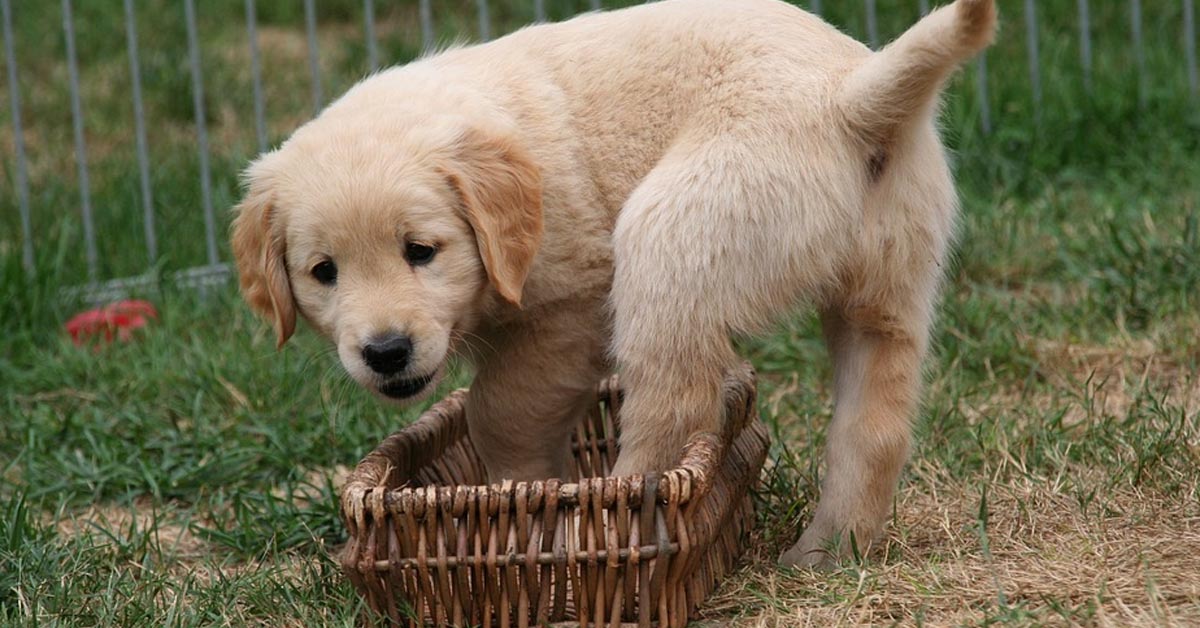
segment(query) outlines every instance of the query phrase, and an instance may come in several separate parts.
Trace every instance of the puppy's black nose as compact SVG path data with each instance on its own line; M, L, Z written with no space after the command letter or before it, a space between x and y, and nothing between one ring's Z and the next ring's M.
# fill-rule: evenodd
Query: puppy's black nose
M403 370L408 366L412 352L412 342L408 336L396 334L389 335L372 339L362 348L362 356L367 365L374 371L382 375L393 375Z

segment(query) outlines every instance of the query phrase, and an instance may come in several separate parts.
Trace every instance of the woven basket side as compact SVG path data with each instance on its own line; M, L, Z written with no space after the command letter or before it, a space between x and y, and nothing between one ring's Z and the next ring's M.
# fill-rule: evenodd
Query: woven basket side
M404 429L390 435L361 461L348 479L348 485L361 485L371 488L379 487L394 488L414 483L421 471L442 457L450 447L466 437L465 404L466 390L456 390L423 413L416 421Z
M676 611L671 617L695 617L696 608L732 569L738 560L742 539L754 523L753 505L748 491L758 481L758 473L764 463L769 447L769 435L764 424L756 421L745 428L725 451L721 469L704 499L695 500L689 507L689 519L694 542L704 550L698 553L699 560L685 566L685 572L690 574L685 581L678 582Z
M725 419L723 423L722 442L731 443L746 427L751 422L757 419L756 403L757 399L756 374L750 362L744 362L727 372L724 380L722 393L725 404Z
M662 625L683 626L715 586L736 564L742 539L753 521L753 505L746 492L756 481L770 443L765 426L756 420L754 372L747 362L728 373L722 390L726 401L723 438L710 434L699 435L688 443L678 469L668 473L683 473L691 477L693 493L687 501L677 535L681 551L671 572L665 596L659 606L657 615Z
M375 577L375 557L395 557L414 549L406 538L398 538L394 530L389 529L384 502L389 489L425 481L436 481L458 469L469 469L473 448L466 444L465 405L465 390L452 393L425 412L410 426L389 436L374 450L365 457L351 474L341 492L341 509L350 540L342 552L343 570L358 589L363 592L372 608L389 610L393 621L399 621L396 594L405 587L396 581L407 574L393 573L385 580ZM450 453L448 462L443 459Z
M597 403L591 405L588 415L577 425L575 433L572 438L572 449L573 457L568 481L576 482L584 478L607 477L615 464L618 452L618 446L616 414L619 410L621 393L615 374L603 381L597 388Z
M704 433L693 436L685 446L678 464L669 474L686 473L690 478L691 494L685 494L681 501L686 502L706 496L716 476L722 473L720 465L728 445L736 443L746 429L756 418L756 391L754 370L747 361L727 372L723 385L724 410L722 435ZM665 496L660 496L660 501L665 501Z
M483 485L483 468L466 433L464 395L457 391L403 431L389 438L360 464L341 494L350 540L343 557L343 568L370 607L384 612L393 622L406 624L531 626L574 620L590 625L683 626L707 594L736 562L741 540L753 519L753 509L744 489L755 481L767 448L766 429L754 419L754 372L746 365L729 373L724 385L726 443L714 434L698 434L684 447L679 465L666 473L616 478L604 477L615 464L622 392L614 375L597 387L597 404L577 429L573 445L575 480Z

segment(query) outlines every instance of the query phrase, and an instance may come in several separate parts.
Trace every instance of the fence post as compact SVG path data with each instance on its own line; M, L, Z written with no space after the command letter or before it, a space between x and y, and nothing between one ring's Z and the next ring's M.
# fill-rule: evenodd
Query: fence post
M929 4L928 0L918 0L918 7L920 15L923 16L927 15L929 12Z
M822 14L821 0L810 0L809 4L811 12L819 16Z
M534 18L536 22L540 23L546 21L545 5L544 0L534 0Z
M140 65L138 57L138 42L136 26L136 16L132 0L124 0L124 8L126 23L127 46L129 55L137 153L143 210L143 224L145 233L147 250L150 264L154 265L158 259L158 250L156 236L152 191L150 178L148 149L140 75Z
M992 128L987 80L987 55L986 51L981 51L978 57L976 69L976 82L977 96L980 108L980 121L981 129L984 135L990 135Z
M487 0L477 0L477 5L479 28L480 39L485 42L490 40L491 36L491 27L488 2Z
M255 122L258 149L261 154L269 149L268 135L265 118L265 109L256 24L256 11L255 0L245 0L246 21L250 55Z
M1198 79L1197 66L1196 41L1195 16L1193 0L1183 0L1184 40L1185 55L1190 91L1193 100L1200 101L1200 79Z
M1144 47L1143 48L1142 17L1141 4L1140 0L1130 0L1131 37L1134 51L1137 75L1138 105L1139 109L1146 109L1148 94L1148 86L1146 73Z
M66 45L70 93L81 208L85 241L85 251L89 283L95 283L98 277L98 258L93 217L91 203L83 116L80 95L79 77L76 56L72 10L70 0L62 0L63 22Z
M1078 0L1078 10L1081 64L1084 89L1087 94L1092 95L1092 57L1090 27L1090 13L1088 0Z
M422 52L427 54L433 50L434 46L434 33L431 0L419 0L419 14L422 36Z
M369 72L375 72L379 68L376 37L375 30L375 19L374 4L373 0L364 0L364 23L367 54L367 61Z
M198 40L194 0L185 0L184 4L190 65L193 87L193 100L196 129L197 135L201 196L205 227L207 258L209 265L216 266L219 262L215 231L215 225L211 197L211 182L208 155L208 139L205 114L202 71Z
M876 0L864 0L866 17L866 26L868 42L872 49L877 49L879 45L876 4Z
M323 95L320 75L318 43L317 38L315 0L304 0L304 5L308 51L311 79L311 85L313 105L313 116L319 114L323 105Z
M2 14L3 30L14 142L16 189L22 232L22 262L27 274L32 276L35 271L32 226L30 212L27 168L23 134L23 130L17 69L13 41L10 0L0 0L0 10Z
M1042 91L1040 77L1040 65L1038 45L1038 31L1035 0L1025 0L1024 5L1029 71L1034 112L1035 125L1041 122Z
M596 11L601 10L601 0L590 0L590 6L591 10Z

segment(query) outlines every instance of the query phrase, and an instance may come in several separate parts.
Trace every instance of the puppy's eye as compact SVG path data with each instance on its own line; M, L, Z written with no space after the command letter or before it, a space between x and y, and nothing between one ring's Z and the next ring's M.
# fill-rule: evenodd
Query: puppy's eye
M405 246L405 257L408 262L415 266L419 266L427 264L432 261L438 251L435 247L415 242L408 242Z
M337 278L337 267L331 260L325 260L315 265L311 271L312 276L320 283L327 286L336 284Z

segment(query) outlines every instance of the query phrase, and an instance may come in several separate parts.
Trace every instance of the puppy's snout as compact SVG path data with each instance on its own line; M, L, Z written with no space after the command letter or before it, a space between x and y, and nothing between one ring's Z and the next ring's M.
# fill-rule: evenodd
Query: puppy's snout
M393 375L406 369L412 356L413 346L410 338L406 335L391 333L385 336L373 338L364 345L361 352L365 362L372 370L381 375Z

